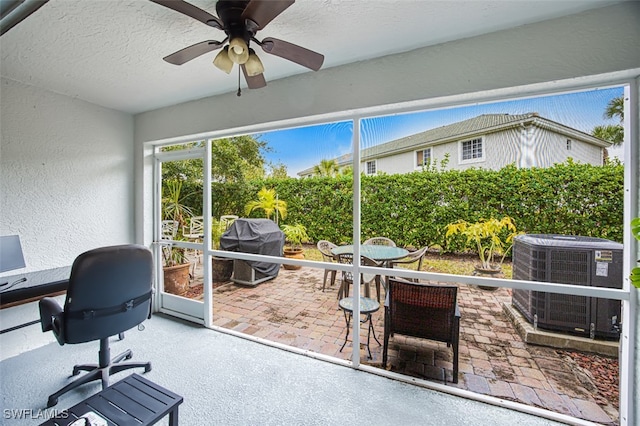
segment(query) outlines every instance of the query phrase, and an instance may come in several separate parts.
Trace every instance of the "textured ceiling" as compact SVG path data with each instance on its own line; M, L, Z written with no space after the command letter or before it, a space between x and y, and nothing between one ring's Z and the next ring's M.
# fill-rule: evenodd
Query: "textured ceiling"
M237 66L230 76L213 67L212 61L217 52L208 53L181 66L170 65L161 58L175 51L204 40L223 40L224 33L174 11L146 0L52 0L0 38L0 72L4 77L125 112L138 113L209 96L235 91L238 83ZM600 0L538 1L513 0L503 1L349 0L299 0L258 33L257 38L276 37L325 54L323 69L504 29L571 14L618 2ZM265 53L259 49L258 54L264 63L267 82L310 71L296 64ZM215 15L215 0L191 0L193 4ZM243 79L240 86L247 87Z

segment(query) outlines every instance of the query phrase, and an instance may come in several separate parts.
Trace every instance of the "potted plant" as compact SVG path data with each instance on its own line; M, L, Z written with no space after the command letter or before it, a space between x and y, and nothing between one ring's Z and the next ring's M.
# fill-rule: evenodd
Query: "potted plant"
M189 287L191 276L190 272L192 265L187 256L185 248L172 245L163 246L162 253L163 259L164 290L169 293L179 295L185 294ZM175 241L179 241L183 239L182 234L182 229L188 218L192 216L191 209L182 203L182 198L181 194L182 186L182 182L178 180L168 180L165 185L162 203L163 220L172 222L177 229L174 230L171 238Z
M281 228L285 236L285 246L283 252L286 258L304 259L304 255L302 245L303 242L309 241L309 238L306 232L306 228L301 224L297 224L293 225L283 225ZM302 266L290 265L284 264L285 269L294 270L300 269ZM286 244L288 241L289 245Z
M480 264L474 266L475 270L474 275L496 276L502 272L502 264L506 255L512 247L514 237L522 233L517 231L512 218L506 216L499 220L495 218L485 219L481 219L473 224L463 220L448 224L445 237L449 239L455 235L461 235L466 239L465 244L465 248L471 250L476 250L480 260Z

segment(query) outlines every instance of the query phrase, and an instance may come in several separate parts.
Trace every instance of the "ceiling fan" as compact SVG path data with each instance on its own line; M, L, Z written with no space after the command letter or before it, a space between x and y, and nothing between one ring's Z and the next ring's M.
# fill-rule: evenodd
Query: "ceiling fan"
M264 52L281 57L315 71L319 70L325 60L323 55L302 47L279 39L268 37L260 41L256 37L257 32L263 29L270 22L296 1L294 0L218 0L216 7L217 17L189 3L179 0L150 0L153 2L184 14L214 28L224 31L226 36L222 41L208 40L186 47L163 58L167 62L176 65L181 65L204 54L222 48L212 63L221 70L229 74L236 63L240 66L250 89L255 89L267 86L263 74L264 68L259 58L250 46L251 42L261 47ZM240 88L237 95L240 96Z
M23 20L25 19L45 4L49 0L0 0L0 36L8 31Z

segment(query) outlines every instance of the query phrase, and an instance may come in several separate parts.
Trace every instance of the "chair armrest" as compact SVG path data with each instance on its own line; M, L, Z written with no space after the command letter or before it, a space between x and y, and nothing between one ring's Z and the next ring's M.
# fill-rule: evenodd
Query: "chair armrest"
M39 308L41 323L41 327L43 332L52 331L53 329L54 334L58 334L58 330L54 330L54 327L59 330L59 325L60 317L63 312L62 308L55 299L47 297L44 298L39 301Z

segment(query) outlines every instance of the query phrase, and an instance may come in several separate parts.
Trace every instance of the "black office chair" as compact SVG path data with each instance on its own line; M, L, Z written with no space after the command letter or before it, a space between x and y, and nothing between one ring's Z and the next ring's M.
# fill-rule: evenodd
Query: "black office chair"
M121 339L123 332L138 325L151 316L151 307L153 264L152 254L148 248L138 245L120 245L91 250L78 256L72 266L64 309L52 298L43 298L39 303L41 322L43 332L52 330L60 345L82 343L96 340L100 340L99 363L73 366L73 376L77 375L81 370L89 372L48 397L48 407L56 406L59 396L85 383L101 379L103 389L109 386L109 375L125 370L144 366L145 372L151 371L151 362L121 362L132 357L132 351L128 350L110 360L109 336L120 335Z

